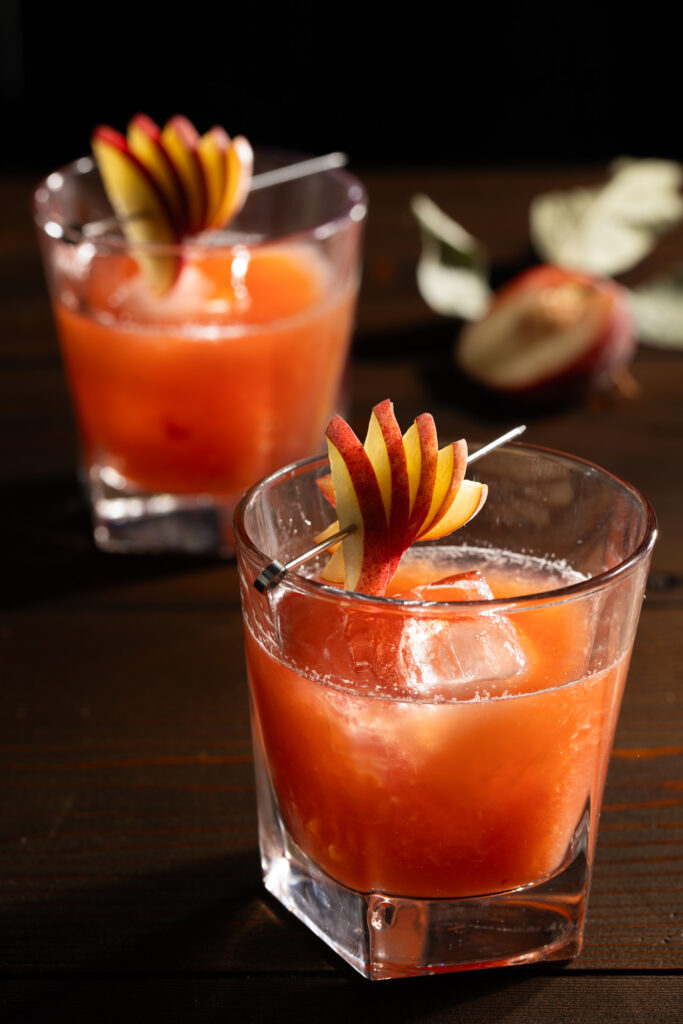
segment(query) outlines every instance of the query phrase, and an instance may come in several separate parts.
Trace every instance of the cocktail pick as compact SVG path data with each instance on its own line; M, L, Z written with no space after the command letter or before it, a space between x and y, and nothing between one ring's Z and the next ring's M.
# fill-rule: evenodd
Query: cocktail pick
M342 152L332 152L324 155L307 159L253 175L250 182L249 191L253 192L299 178L344 167L348 162L348 156ZM108 232L118 224L117 218L108 218L84 224L80 229L83 236L94 239ZM76 240L70 236L77 234L78 230L75 226L63 227L57 224L51 224L48 233L55 238L63 238L67 241Z
M271 590L283 579L286 574L330 547L337 543L357 528L352 524L347 527L341 529L284 564L275 559L270 562L259 574L254 581L254 586L260 593L265 593ZM481 458L523 433L526 429L526 425L518 425L468 455L467 462L469 464Z
M291 180L343 167L348 163L348 156L341 152L333 152L324 155L303 160L252 176L249 192L255 191Z

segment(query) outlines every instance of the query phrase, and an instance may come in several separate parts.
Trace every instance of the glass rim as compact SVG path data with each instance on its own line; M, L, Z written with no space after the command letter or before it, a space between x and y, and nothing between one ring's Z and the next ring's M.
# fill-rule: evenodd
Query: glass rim
M371 595L345 590L302 575L295 570L290 571L276 586L294 586L300 591L319 598L361 604L365 607L372 605L387 609L430 610L461 609L466 606L476 612L494 609L498 611L520 608L527 610L537 604L562 603L604 589L634 571L650 554L657 537L657 520L653 507L640 490L616 474L587 459L545 446L515 442L500 449L501 454L508 449L519 449L565 459L600 473L626 490L642 507L646 515L644 534L636 548L616 565L597 574L567 585L533 593L489 600L445 601L430 601ZM329 460L326 454L320 453L291 463L262 478L245 491L236 508L233 521L235 539L258 569L254 577L276 557L261 551L248 535L245 522L245 516L249 505L279 478L298 475L317 464L322 466Z
M93 156L85 155L55 169L38 181L32 192L32 213L36 227L55 241L63 240L71 244L88 244L98 248L125 252L134 249L139 252L159 255L179 253L198 252L218 255L233 252L237 249L264 247L268 245L307 240L324 240L339 234L350 225L365 222L368 209L368 197L366 188L358 178L344 167L337 167L315 172L317 177L335 178L344 185L346 196L346 203L340 212L305 230L268 234L222 243L209 240L216 232L211 230L199 235L180 239L175 242L129 241L122 234L86 233L83 228L98 222L93 220L77 224L65 224L55 217L48 215L45 208L51 195L61 189L50 183L50 179L76 178L93 172L97 167ZM309 154L263 147L255 149L255 154L287 156L293 161L310 159Z

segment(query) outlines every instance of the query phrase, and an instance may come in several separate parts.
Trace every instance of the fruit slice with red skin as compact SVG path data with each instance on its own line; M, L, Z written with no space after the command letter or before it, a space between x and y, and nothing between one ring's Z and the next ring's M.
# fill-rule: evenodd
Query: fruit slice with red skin
M419 538L426 530L436 526L446 513L451 505L463 481L467 462L467 443L462 439L439 450L438 455L435 481L430 509L420 529Z
M326 474L315 479L315 483L321 492L333 507L335 507L336 502L333 483L331 474Z
M174 163L170 158L162 141L161 129L153 120L143 113L138 113L129 122L127 130L127 140L130 151L144 164L163 193L171 210L179 238L186 232L188 223L188 206L183 186Z
M174 244L179 240L173 217L163 193L146 167L130 150L126 138L109 126L97 126L93 132L91 146L106 192L127 239L131 244L152 242ZM152 290L159 294L165 293L174 283L180 271L181 259L178 250L153 252L144 248L136 248L133 252Z
M410 495L406 456L400 428L393 411L393 404L387 399L373 408L364 446L377 476L389 530L389 544L390 552L389 579L394 574L405 548L405 541L410 509ZM316 485L334 507L336 502L332 478L329 474L316 480ZM338 558L329 562L324 571L324 579L337 581L343 569L343 560ZM316 537L316 542L324 539L325 531Z
M195 128L188 119L181 115L176 115L167 122L162 131L162 142L181 179L188 203L188 231L192 234L200 232L205 227L207 208L207 188L202 165L197 150L198 134Z
M487 494L486 485L464 479L467 456L467 444L463 439L439 451L433 418L428 414L420 415L402 438L390 400L374 406L364 447L344 420L336 415L331 422L327 434L332 473L316 481L321 491L337 509L338 519L316 537L316 542L325 539L338 529L352 524L357 528L334 552L320 576L325 582L344 583L347 589L380 595L395 573L403 553L415 539L431 540L448 535L471 519L482 507Z
M627 292L615 282L549 265L531 268L499 290L486 317L463 328L456 350L456 362L465 373L491 390L527 398L548 399L570 397L583 391L603 388L614 383L615 376L629 363L636 349L637 331Z
M324 567L320 575L321 579L326 582L339 584L343 584L345 579L345 572L342 543L339 541L328 549L331 555ZM339 524L336 520L331 523L315 537L315 543L321 542L331 536L339 530ZM329 475L330 485L332 489L331 474Z
M364 447L369 454L377 475L387 515L394 514L394 524L390 523L390 546L398 555L396 565L406 547L406 535L410 504L410 491L404 447L398 443L401 439L400 429L393 413L393 405L387 400L374 409L371 423ZM435 528L448 514L448 521L453 522L456 514L452 507L463 480L467 461L467 445L465 440L459 440L438 451L436 474L430 509L422 524L417 539L429 530L432 537L443 536L452 531L452 526L443 534ZM333 507L336 505L331 473L315 479L317 486ZM324 532L316 537L316 542L325 538ZM462 501L460 506L463 510L468 506ZM381 417L385 426L378 426ZM419 475L416 468L415 475L419 483ZM419 437L417 427L414 436Z
M406 455L410 489L410 515L404 548L408 547L418 536L425 522L430 510L436 482L438 461L438 444L436 428L432 415L425 413L418 416L403 438Z
M393 597L406 600L437 601L481 601L494 599L494 595L484 576L477 570L471 570L466 572L449 575L404 591L390 594Z
M479 482L464 479L448 507L440 518L438 522L426 528L417 539L421 541L434 540L448 535L466 524L480 511L485 502L488 490L486 485Z
M340 543L333 553L320 574L320 579L325 582L343 585L345 581L345 567L342 544Z
M326 435L339 524L343 528L354 524L355 530L342 541L346 589L373 595L383 595L388 581L389 559L389 533L379 484L369 456L353 431L341 417L334 416L327 428Z
M364 447L375 470L380 488L389 530L389 546L390 552L389 579L393 576L405 550L410 511L410 489L406 453L400 428L394 414L392 402L387 399L373 408Z
M216 227L224 227L241 209L249 193L253 168L253 150L247 139L243 136L237 136L232 140L227 153L227 169L225 190L219 207L215 214L213 221Z
M221 126L214 126L197 140L196 148L202 167L207 190L207 207L204 227L208 229L222 226L219 216L224 199L228 182L228 152L231 144L229 136Z

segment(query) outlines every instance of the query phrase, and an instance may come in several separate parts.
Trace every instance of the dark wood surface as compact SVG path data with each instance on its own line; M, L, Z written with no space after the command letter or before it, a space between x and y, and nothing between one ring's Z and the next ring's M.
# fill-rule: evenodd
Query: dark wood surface
M657 509L660 531L609 774L583 954L573 964L472 973L374 985L361 979L263 892L260 882L238 588L234 565L207 560L102 555L94 550L75 476L74 427L29 215L30 179L21 177L0 180L0 481L3 539L0 686L0 1016L3 1020L326 1021L362 1020L527 1022L683 1020L683 518L683 354L641 348L632 369L637 395L612 395L526 417L529 440L589 457L640 486ZM435 414L441 435L483 440L520 417L476 395L451 369L455 325L430 313L415 290L415 268L420 241L407 204L414 191L426 192L488 244L497 282L532 261L527 228L528 201L540 190L599 178L599 169L365 173L371 200L364 279L351 372L351 420L360 430L372 403L390 396L402 422L427 409ZM683 258L683 230L668 236L640 274Z

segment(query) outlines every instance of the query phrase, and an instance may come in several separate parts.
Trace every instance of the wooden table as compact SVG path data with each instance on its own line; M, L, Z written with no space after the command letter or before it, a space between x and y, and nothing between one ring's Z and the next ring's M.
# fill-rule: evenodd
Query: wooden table
M499 970L373 985L358 976L265 894L260 883L238 589L234 565L205 560L102 555L94 549L74 472L74 428L29 215L30 176L0 182L0 483L4 538L2 644L0 1017L5 1020L315 1021L370 1020L381 1014L403 1021L683 1021L683 527L683 354L642 348L632 369L640 391L636 397L612 396L529 418L528 440L586 456L636 483L655 504L661 527L607 785L584 953L572 965ZM541 189L594 180L596 170L366 171L371 201L364 283L352 369L352 422L360 429L373 403L390 395L403 422L426 409L434 412L441 434L482 440L515 421L508 412L474 397L450 369L455 326L429 312L416 291L414 269L420 241L407 204L415 191L424 191L488 244L498 281L531 261L527 229L528 201ZM644 270L682 258L683 232L674 232Z

